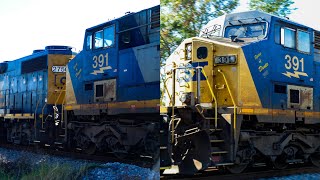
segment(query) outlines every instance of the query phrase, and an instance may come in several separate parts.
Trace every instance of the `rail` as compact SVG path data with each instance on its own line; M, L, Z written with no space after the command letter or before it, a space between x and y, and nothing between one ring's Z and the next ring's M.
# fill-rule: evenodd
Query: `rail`
M228 83L224 73L223 73L221 69L218 69L218 72L222 75L224 80L226 84L227 89L231 98L233 105L234 109L233 107L234 111L234 122L233 126L234 132L234 137L236 134L236 125L237 121L236 114L236 106L234 98L231 92L230 87Z
M58 97L55 102L55 105L53 106L57 107L57 104L60 99L61 95L64 93L65 93L66 90L60 90L60 92ZM61 105L61 122L63 122L64 118L63 120L63 105L65 101L65 96L64 94L63 99ZM54 110L54 116L55 118L57 113L56 110ZM58 92L59 90L55 90L55 92ZM61 124L62 127L62 123Z
M175 82L176 68L176 64L173 64L172 75L172 84L173 82L172 89L171 101L172 103L172 114L170 122L171 124L171 142L173 145L174 141L174 137L175 129L174 123L175 117L174 111L175 101ZM170 125L169 126L170 128Z
M41 120L42 125L43 126L41 126L43 130L44 128L44 110L47 105L47 103L46 101L42 109L42 117L41 118L42 122ZM55 91L52 93L51 94L47 100L47 101L51 98L53 94L55 94L56 91ZM46 117L45 121L47 119Z
M214 101L215 107L215 118L214 116L215 122L215 129L217 129L217 123L218 117L217 119L218 114L217 110L218 106L217 104L217 100L212 88L211 89L210 83L207 77L206 80L206 81L209 88L210 92L212 96L212 101ZM201 67L201 71L206 78L207 76L203 68L204 67Z
M171 120L169 124L171 125L169 125L171 128L171 140L172 144L174 140L174 135L175 131L173 130L178 126L175 126L174 121L176 120L174 112L175 100L175 82L176 70L179 69L196 69L198 82L197 85L198 103L201 104L200 101L200 77L200 73L201 73L206 77L207 77L206 73L205 74L204 68L200 66L196 67L191 67L193 68L187 67L178 67L178 68L174 65L173 69L172 70L172 94L170 100L171 98L172 111ZM214 116L215 124L214 124L215 129L217 129L218 123L218 112L217 107L218 109L217 99L215 95L208 79L209 78L206 78L206 81L207 84L212 97L211 102L215 101L214 102L214 108L215 112ZM203 112L197 111L201 114ZM178 124L180 121L181 120L178 120Z
M36 132L37 128L37 110L40 103L40 100L43 98L39 98L37 103L36 106L34 116L34 125L35 139L37 136L37 130Z
M163 81L164 89L167 93L168 95L169 100L170 98L170 103L169 104L173 103L171 101L171 99L172 101L171 96L168 89L166 84L169 79L168 77L167 79L166 79ZM162 92L161 97L162 100L164 96L164 92Z

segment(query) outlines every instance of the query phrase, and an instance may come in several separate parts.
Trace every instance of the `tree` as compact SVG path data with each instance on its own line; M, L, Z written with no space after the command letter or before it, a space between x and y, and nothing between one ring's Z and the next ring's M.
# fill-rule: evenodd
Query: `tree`
M284 17L290 14L292 10L296 10L298 8L291 8L291 5L295 3L291 0L250 0L249 4L249 8L252 10L260 10L266 12L271 13L275 15L282 16Z
M191 37L197 36L201 29L203 25L204 25L213 18L217 17L230 12L235 9L238 5L238 0L161 0L161 29L160 33L161 37L160 41L161 49L161 58L162 60L166 59L179 44L185 39Z

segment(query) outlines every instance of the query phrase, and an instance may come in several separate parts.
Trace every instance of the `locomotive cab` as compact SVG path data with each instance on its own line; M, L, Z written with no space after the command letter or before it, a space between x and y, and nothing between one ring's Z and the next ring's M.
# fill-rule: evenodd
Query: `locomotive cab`
M315 162L316 153L319 146L317 136L309 132L318 132L317 114L319 110L318 106L313 100L315 93L314 81L318 78L313 75L316 65L318 54L312 52L317 51L318 46L311 47L312 34L317 32L303 25L269 14L257 11L244 12L226 15L209 22L201 31L199 37L195 37L184 40L170 56L166 61L162 101L164 105L161 109L164 116L163 124L167 127L163 131L168 143L162 142L162 168L174 165L164 172L171 173L191 174L212 166L218 167L225 166L233 173L242 172L247 166L257 163L270 161L277 168L284 168L290 162L310 161ZM305 149L306 142L312 142L317 145ZM293 136L301 138L297 144ZM302 138L305 133L309 134ZM257 156L259 160L254 160Z
M90 154L98 151L112 153L118 157L123 158L128 155L132 154L156 157L159 150L157 143L159 120L159 102L160 90L159 85L160 39L159 35L160 21L160 10L159 5L136 13L129 13L124 16L87 29L85 35L83 49L68 65L67 72L67 104L66 108L68 119L72 119L68 124L70 131L68 138L74 139L75 143L69 145L74 148L78 148Z

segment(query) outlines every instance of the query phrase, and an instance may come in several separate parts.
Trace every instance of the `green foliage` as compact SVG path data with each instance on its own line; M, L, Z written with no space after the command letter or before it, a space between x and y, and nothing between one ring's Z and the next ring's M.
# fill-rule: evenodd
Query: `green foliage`
M250 0L249 6L251 10L259 10L270 13L276 15L285 17L286 16L290 14L292 10L296 10L296 8L291 8L291 5L294 4L293 0Z
M55 164L41 163L34 166L30 166L30 160L26 158L21 158L13 162L0 163L0 180L4 179L9 180L13 179L32 180L36 179L43 180L69 180L69 179L73 180L80 179L87 174L88 170L98 166L95 164L86 164L82 166L78 169L76 169L71 166L67 164Z
M184 39L192 37L197 36L203 26L204 25L213 18L217 17L230 12L235 9L238 5L238 0L161 0L161 31L160 33L161 37L160 41L161 49L161 59L163 60L167 58L172 52Z

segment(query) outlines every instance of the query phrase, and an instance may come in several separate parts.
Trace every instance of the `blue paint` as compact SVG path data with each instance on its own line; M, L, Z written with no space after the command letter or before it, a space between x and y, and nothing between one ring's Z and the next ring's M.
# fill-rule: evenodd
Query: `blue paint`
M48 46L43 50L37 50L33 52L33 54L14 60L1 63L0 67L1 71L0 76L0 106L1 114L6 113L14 114L17 113L31 113L29 114L37 113L38 115L42 113L42 107L44 106L48 93L48 70L47 66L48 64L47 60L48 55L53 54L72 55L71 47L67 46ZM46 64L41 69L35 65L30 62L30 66L34 65L35 67L32 68L32 72L24 73L22 70L22 63L32 61L42 56L41 62ZM52 112L52 105L47 105L45 109L44 108L44 113Z
M271 108L280 109L287 108L287 94L278 94L274 92L274 84L295 85L309 87L314 87L314 99L319 98L319 90L315 84L315 83L319 82L319 77L315 76L315 71L319 70L318 65L320 63L315 61L313 45L311 43L311 51L309 54L300 52L295 49L287 48L280 44L280 40L276 39L275 37L279 38L279 33L274 32L276 31L280 32L280 26L293 28L302 29L310 33L310 39L313 39L313 29L300 24L265 13L257 11L248 11L250 12L232 14L226 16L225 26L230 25L229 23L235 23L239 19L247 19L247 21L257 21L253 18L258 18L259 20L267 22L268 26L266 37L251 43L247 43L242 46L243 51L249 67L254 83L263 107L266 108ZM285 76L284 74L294 73L293 68L287 70L285 66L289 57L296 57L300 61L303 57L304 67L303 72L309 76L304 76L300 75L299 78L289 77ZM314 100L314 106L319 112L319 101ZM302 63L300 62L298 71L302 71Z
M208 62L195 62L191 64L193 65L191 66L196 67L204 67L208 65ZM197 74L195 70L192 78L192 81L197 81ZM206 80L206 78L202 72L200 75L200 80L203 81L201 80Z
M87 29L85 35L83 49L76 57L69 62L68 67L76 99L78 104L90 104L94 103L95 93L94 95L95 84L105 80L116 79L116 102L122 102L136 100L151 100L160 98L160 82L159 77L160 57L160 51L159 47L160 41L159 28L152 29L150 25L150 19L151 11L160 9L160 6L156 6L136 13L132 13ZM115 41L113 47L94 49L87 49L87 36L92 36L97 32L109 26L115 26ZM108 56L108 68L104 63L100 68L99 63L106 60L106 56ZM93 89L85 89L86 84L92 85ZM95 61L98 62L98 69ZM149 53L153 50L153 54ZM156 59L158 63L154 63ZM149 64L147 60L151 61Z

